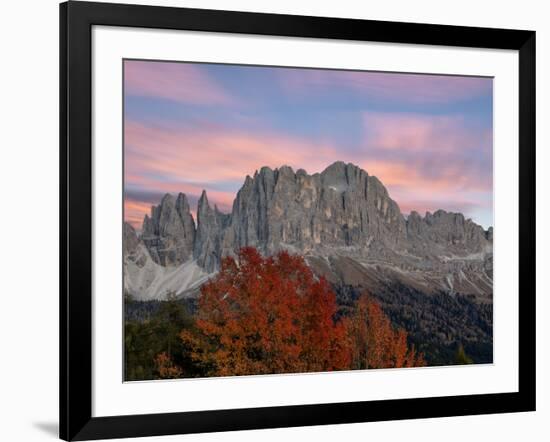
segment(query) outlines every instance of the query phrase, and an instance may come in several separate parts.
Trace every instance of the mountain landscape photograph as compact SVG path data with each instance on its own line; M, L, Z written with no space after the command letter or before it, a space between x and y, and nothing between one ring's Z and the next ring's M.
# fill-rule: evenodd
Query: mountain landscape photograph
M129 381L461 365L493 363L493 83L492 78L440 75L135 60L124 60L124 219L123 223L124 381Z

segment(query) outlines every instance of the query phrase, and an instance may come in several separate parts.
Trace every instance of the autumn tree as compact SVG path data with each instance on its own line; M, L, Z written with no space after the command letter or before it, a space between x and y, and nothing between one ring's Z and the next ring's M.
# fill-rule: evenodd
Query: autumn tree
M334 317L337 308L335 296L324 278L316 279L302 257L282 252L270 257L262 257L255 248L243 248L236 259L228 256L222 260L220 272L212 280L202 286L198 304L195 331L183 330L180 336L195 363L211 369L211 374L220 376L296 372L327 371L349 368L351 354L346 330L342 322L335 322Z
M182 372L181 368L174 364L174 363L170 357L166 352L161 352L154 358L155 372L156 378L161 379L176 379L182 377Z
M394 329L389 319L384 313L379 303L365 294L359 298L351 315L344 320L350 345L351 357L351 369L390 368L424 366L425 362L422 354L417 353L413 345L409 348L407 342L407 332L403 329Z

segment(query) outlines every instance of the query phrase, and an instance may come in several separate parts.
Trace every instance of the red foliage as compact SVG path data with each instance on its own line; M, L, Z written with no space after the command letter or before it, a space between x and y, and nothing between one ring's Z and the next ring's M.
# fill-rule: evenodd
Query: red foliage
M180 335L191 351L191 357L200 364L212 367L213 375L239 375L296 372L327 371L349 368L351 360L346 330L342 322L335 322L333 318L337 308L334 294L324 279L316 279L302 257L289 255L285 251L271 257L263 258L254 248L244 248L239 252L238 261L229 257L224 259L219 274L201 288L196 326L198 333L185 330Z
M357 302L353 314L345 320L347 332L350 342L352 369L379 368L390 368L424 366L425 362L422 354L415 351L414 346L408 348L406 331L402 329L395 330L392 326L390 320L383 312L379 304L364 294Z
M158 378L163 379L173 379L180 378L182 374L182 370L177 366L173 362L170 357L166 352L161 352L156 356L154 361L155 365L155 369L158 374Z
M407 346L407 333L402 329L395 330L377 302L365 295L359 299L351 315L339 321L333 320L337 309L335 296L324 278L316 279L302 257L283 252L271 257L264 258L253 248L242 248L237 260L229 257L224 259L219 274L202 287L195 327L182 330L180 336L191 360L207 375L223 376L299 372L326 371L351 369L412 367L425 365L423 356ZM175 376L178 369L169 360L159 359L159 372L165 377Z

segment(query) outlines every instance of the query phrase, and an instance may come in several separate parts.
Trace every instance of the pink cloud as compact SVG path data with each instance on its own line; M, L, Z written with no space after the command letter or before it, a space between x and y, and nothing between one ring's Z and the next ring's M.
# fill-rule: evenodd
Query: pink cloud
M390 191L391 196L396 199L398 195L406 195L416 196L412 199L419 199L419 194L424 194L424 200L432 199L437 201L436 194L443 196L438 200L453 200L450 194L452 192L485 192L490 191L490 186L486 186L483 181L471 180L467 176L459 177L462 173L460 168L452 164L446 166L442 166L437 176L427 176L414 166L396 162L380 160L364 161L359 165L367 170L370 174L378 177ZM431 194L434 198L428 198ZM405 200L410 198L402 198Z
M490 150L492 146L492 132L487 129L481 130L474 128L466 127L463 117L451 116L441 116L399 113L364 112L364 120L365 142L368 147L374 147L379 149L402 150L409 150L421 152L436 151L442 152L455 153L461 150L474 148Z
M191 128L183 126L177 128L147 125L126 121L125 126L125 184L127 188L149 189L161 193L165 192L175 194L182 192L196 200L203 190L206 188L210 204L217 205L220 210L227 213L231 210L236 191L242 184L246 176L264 166L275 168L285 164L297 169L306 166L313 172L322 170L338 158L338 150L327 143L320 143L270 132L255 133L209 126ZM137 204L130 200L127 212L131 222L139 228L144 215L150 211L151 204ZM220 190L220 186L233 186L234 190Z
M199 183L219 181L244 180L245 176L264 166L278 167L284 164L297 168L306 166L316 171L327 166L338 157L338 150L328 143L317 143L312 141L270 132L257 133L213 127L191 128L186 127L174 128L147 126L132 122L126 122L125 129L127 168L127 178L143 179L143 175L136 171L147 171L148 175L154 174L177 181L184 177L187 183Z
M365 114L365 144L362 149L345 150L328 142L315 142L310 139L286 135L271 131L246 131L212 125L178 126L146 125L130 121L125 122L125 182L127 187L173 193L183 192L196 201L203 189L207 190L210 203L226 213L230 212L236 192L246 177L263 166L275 168L285 164L297 169L304 168L310 173L320 172L334 161L341 160L354 163L380 179L405 213L415 210L419 212L432 211L442 208L449 210L489 205L492 182L491 166L486 171L471 168L459 155L481 141L479 135L465 133L461 120L447 117L430 117L401 114ZM128 207L127 211L139 227L144 214L150 211L150 203ZM491 138L481 140L486 145ZM490 150L490 142L485 148Z
M492 89L492 79L488 78L458 76L372 72L315 70L279 70L279 77L283 86L292 92L306 94L319 92L334 87L345 88L361 94L373 97L415 103L446 103L450 101L467 99L484 94L490 93Z
M201 69L199 65L183 63L139 61L127 59L124 63L124 77L125 95L158 98L193 104L218 105L224 105L232 103L231 97L209 77L206 71Z
M439 209L451 211L460 211L470 217L474 208L490 208L492 203L492 181L483 177L473 177L466 174L461 166L452 163L441 165L437 176L427 176L418 168L411 164L380 160L365 160L358 164L367 170L372 175L376 176L383 182L392 198L398 203L403 214L407 214L414 210L423 215L427 211L433 212Z
M369 172L384 176L384 183L394 187L398 186L415 190L425 188L433 193L438 189L468 191L490 192L492 188L492 130L465 124L463 118L452 116L439 116L399 113L364 113L364 149L372 154L368 161Z
M143 202L138 201L130 200L126 198L124 201L124 217L125 221L132 225L136 229L141 229L143 219L145 214L150 212L150 204Z

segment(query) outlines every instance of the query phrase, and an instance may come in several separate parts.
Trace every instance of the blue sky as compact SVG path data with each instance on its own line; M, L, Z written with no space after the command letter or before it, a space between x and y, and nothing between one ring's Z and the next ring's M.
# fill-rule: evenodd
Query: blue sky
M492 79L484 78L242 66L138 61L125 61L125 176L127 220L139 228L144 214L167 192L188 194L193 210L203 188L207 191L210 201L229 213L235 195L246 177L262 166L278 167L285 164L317 173L336 160L354 163L380 179L406 215L413 209L422 214L439 209L462 212L487 228L492 222Z

